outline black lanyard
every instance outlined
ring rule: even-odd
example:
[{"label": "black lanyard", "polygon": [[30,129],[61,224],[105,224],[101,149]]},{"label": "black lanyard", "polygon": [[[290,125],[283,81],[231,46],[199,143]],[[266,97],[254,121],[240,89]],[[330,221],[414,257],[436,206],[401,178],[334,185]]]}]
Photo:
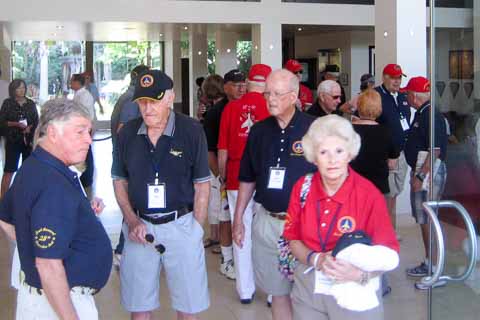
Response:
[{"label": "black lanyard", "polygon": [[322,252],[326,252],[326,245],[333,231],[333,229],[337,222],[339,212],[340,212],[342,206],[340,203],[338,206],[332,221],[330,224],[324,241],[321,235],[321,215],[320,204],[320,200],[317,200],[316,206],[317,222],[317,233],[322,250]]}]

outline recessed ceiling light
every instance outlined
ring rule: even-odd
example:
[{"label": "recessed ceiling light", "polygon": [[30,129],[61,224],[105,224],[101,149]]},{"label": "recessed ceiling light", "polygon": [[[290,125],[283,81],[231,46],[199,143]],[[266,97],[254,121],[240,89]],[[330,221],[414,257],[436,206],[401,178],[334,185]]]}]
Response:
[{"label": "recessed ceiling light", "polygon": [[198,55],[202,55],[202,51],[198,51]]},{"label": "recessed ceiling light", "polygon": [[160,33],[159,36],[162,37],[163,37],[163,33]]},{"label": "recessed ceiling light", "polygon": [[188,26],[184,26],[184,30],[188,30]]},{"label": "recessed ceiling light", "polygon": [[226,52],[229,53],[231,52],[231,49],[227,49]]},{"label": "recessed ceiling light", "polygon": [[298,30],[300,32],[304,29],[300,27],[296,30]]},{"label": "recessed ceiling light", "polygon": [[58,30],[63,30],[64,28],[64,26],[62,25],[57,25],[56,28]]}]

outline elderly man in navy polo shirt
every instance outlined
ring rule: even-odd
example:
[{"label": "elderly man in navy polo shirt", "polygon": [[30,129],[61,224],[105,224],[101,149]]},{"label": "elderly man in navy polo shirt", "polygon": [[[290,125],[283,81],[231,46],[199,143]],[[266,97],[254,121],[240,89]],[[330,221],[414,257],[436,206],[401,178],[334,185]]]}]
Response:
[{"label": "elderly man in navy polo shirt", "polygon": [[[426,260],[415,267],[407,269],[407,275],[415,277],[423,277],[428,275],[429,232],[428,223],[428,218],[422,207],[423,202],[427,201],[428,188],[430,177],[430,172],[433,172],[433,199],[438,200],[441,198],[445,185],[447,175],[445,161],[448,141],[448,137],[446,131],[446,121],[442,114],[438,110],[435,110],[435,135],[434,139],[435,147],[433,154],[435,158],[434,164],[434,168],[430,168],[430,125],[430,93],[431,89],[429,80],[424,77],[415,77],[410,79],[407,85],[404,89],[407,93],[407,98],[412,107],[416,109],[416,112],[405,148],[405,155],[407,163],[412,168],[411,183],[411,192],[410,197],[412,213],[417,223],[421,225],[422,237],[426,255]],[[421,290],[426,290],[430,288],[425,286],[420,282],[416,282],[415,287]],[[446,281],[440,279],[433,287],[445,286]]]},{"label": "elderly man in navy polo shirt", "polygon": [[290,295],[292,286],[290,281],[278,271],[278,255],[277,242],[282,234],[290,195],[294,184],[301,176],[316,170],[315,166],[307,162],[303,155],[301,140],[315,118],[300,111],[296,107],[299,89],[299,79],[289,71],[283,69],[272,72],[267,79],[264,93],[271,116],[266,119],[255,124],[251,129],[241,162],[239,178],[240,183],[234,217],[234,226],[233,238],[237,245],[242,247],[245,240],[245,227],[243,223],[243,216],[248,203],[254,192],[255,210],[252,233],[252,255],[255,278],[255,282],[263,291],[273,296],[272,307],[273,320],[292,320],[292,309]]},{"label": "elderly man in navy polo shirt", "polygon": [[39,145],[21,167],[12,186],[6,194],[0,205],[0,218],[9,231],[9,235],[17,240],[21,265],[21,285],[19,289],[17,303],[17,319],[79,319],[83,320],[98,319],[98,315],[92,295],[102,288],[108,280],[112,264],[112,250],[109,238],[86,197],[77,174],[68,167],[84,161],[91,143],[92,118],[88,110],[83,106],[68,100],[59,99],[47,102],[43,107],[37,132]]},{"label": "elderly man in navy polo shirt", "polygon": [[138,102],[142,118],[128,122],[119,133],[116,161],[120,163],[112,165],[115,194],[125,220],[123,231],[127,237],[120,266],[121,292],[121,301],[126,310],[132,313],[132,319],[151,319],[151,312],[159,307],[159,279],[161,268],[165,270],[166,279],[171,296],[172,307],[176,310],[178,319],[197,319],[196,314],[207,309],[209,305],[208,289],[202,226],[207,216],[207,211],[211,176],[208,165],[208,152],[206,139],[201,124],[186,116],[175,112],[171,109],[174,101],[173,82],[166,74],[158,70],[150,70],[140,75],[136,85],[133,100]]},{"label": "elderly man in navy polo shirt", "polygon": [[389,185],[390,191],[386,198],[389,211],[393,226],[396,227],[396,198],[402,192],[408,168],[403,150],[407,139],[410,128],[410,115],[411,117],[410,107],[405,94],[400,92],[401,78],[405,76],[400,66],[396,64],[389,64],[384,67],[383,74],[383,84],[374,89],[381,95],[382,103],[382,115],[376,120],[381,124],[388,126],[392,133],[394,143],[397,150],[401,152],[398,160],[389,161]]}]

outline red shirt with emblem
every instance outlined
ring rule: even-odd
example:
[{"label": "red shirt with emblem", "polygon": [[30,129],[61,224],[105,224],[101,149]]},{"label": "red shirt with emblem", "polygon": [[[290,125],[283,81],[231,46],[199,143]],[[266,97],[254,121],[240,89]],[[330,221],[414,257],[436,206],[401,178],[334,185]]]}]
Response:
[{"label": "red shirt with emblem", "polygon": [[[371,237],[373,244],[386,246],[398,252],[399,245],[389,217],[388,211],[384,197],[372,183],[349,167],[349,175],[339,190],[331,197],[326,194],[323,188],[320,174],[316,172],[313,177],[310,189],[302,210],[300,200],[300,191],[305,178],[300,178],[296,183],[291,194],[283,235],[287,240],[300,240],[310,249],[318,252],[322,252],[320,236],[325,245],[325,252],[333,250],[339,238],[345,233],[361,230]],[[327,235],[330,228],[332,229],[327,239]]]},{"label": "red shirt with emblem", "polygon": [[299,97],[298,97],[301,103],[302,109],[302,111],[305,111],[307,105],[312,105],[313,103],[313,96],[312,92],[309,88],[304,85],[300,84],[299,93]]},{"label": "red shirt with emblem", "polygon": [[238,190],[239,186],[238,175],[239,177],[240,163],[250,130],[253,124],[270,116],[267,107],[266,101],[261,93],[255,92],[247,92],[241,99],[228,103],[223,112],[221,117],[218,147],[219,150],[227,150],[228,154],[226,178],[226,190]]}]

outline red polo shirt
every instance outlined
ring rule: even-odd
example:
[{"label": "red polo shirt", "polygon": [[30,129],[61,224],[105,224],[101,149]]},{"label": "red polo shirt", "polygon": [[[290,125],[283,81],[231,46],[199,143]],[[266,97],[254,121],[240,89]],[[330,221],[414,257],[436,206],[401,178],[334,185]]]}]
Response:
[{"label": "red polo shirt", "polygon": [[253,92],[247,92],[241,99],[228,103],[223,112],[221,117],[218,147],[219,150],[227,150],[228,154],[226,180],[226,186],[227,190],[238,190],[239,186],[238,175],[239,177],[240,163],[250,130],[253,124],[270,116],[267,108],[266,101],[261,93]]},{"label": "red polo shirt", "polygon": [[[361,230],[371,237],[373,244],[386,246],[398,252],[399,245],[389,217],[388,211],[384,197],[372,183],[349,168],[349,175],[337,193],[330,197],[324,192],[320,174],[316,172],[313,177],[311,187],[303,209],[300,204],[300,191],[305,177],[300,178],[296,183],[291,194],[283,236],[289,240],[300,240],[310,249],[318,252],[323,251],[319,239],[319,233],[325,245],[326,252],[333,250],[339,238],[345,233]],[[332,228],[330,237],[326,239],[329,228]],[[338,211],[337,218],[334,217]]]},{"label": "red polo shirt", "polygon": [[312,92],[309,88],[304,85],[300,84],[299,93],[299,97],[298,97],[301,103],[302,109],[302,111],[305,111],[306,107],[306,105],[312,105],[313,103],[313,96]]}]

